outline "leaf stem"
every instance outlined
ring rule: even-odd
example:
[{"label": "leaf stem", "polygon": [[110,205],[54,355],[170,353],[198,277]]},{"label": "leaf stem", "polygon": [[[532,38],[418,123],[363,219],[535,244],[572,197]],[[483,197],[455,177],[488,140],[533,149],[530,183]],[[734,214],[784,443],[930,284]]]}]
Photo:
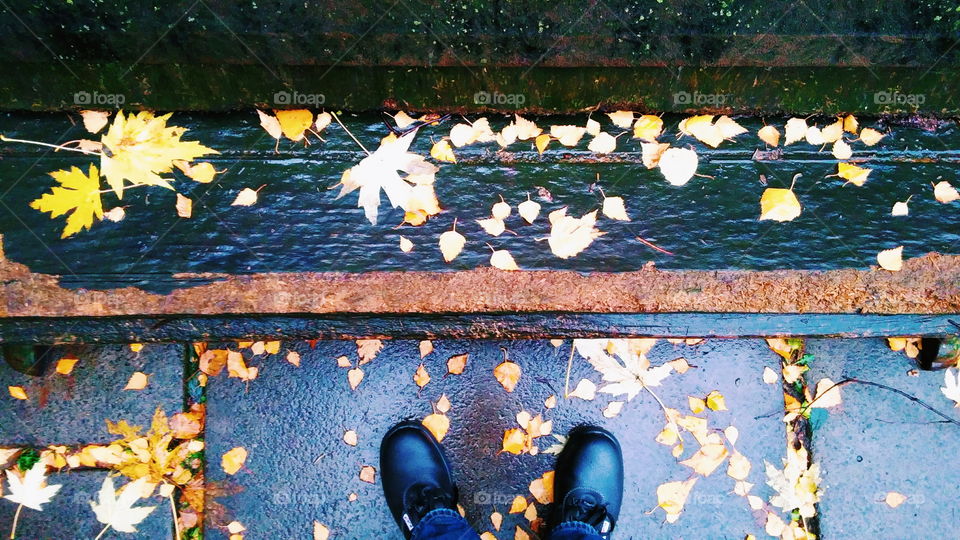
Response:
[{"label": "leaf stem", "polygon": [[173,492],[172,489],[168,499],[169,499],[172,515],[175,527],[175,540],[181,540],[181,533],[179,520],[174,501],[173,496]]},{"label": "leaf stem", "polygon": [[52,144],[36,141],[22,139],[10,138],[0,134],[0,141],[7,142],[30,144],[40,146],[52,148],[58,150],[63,150],[77,152],[89,155],[93,155],[102,156],[102,153],[89,151],[78,148],[73,148],[65,146]]},{"label": "leaf stem", "polygon": [[569,387],[570,379],[572,364],[573,359],[575,350],[575,340],[571,340],[571,349],[570,354],[568,360],[565,380],[564,393],[564,399],[567,399],[569,395]]},{"label": "leaf stem", "polygon": [[110,527],[110,524],[107,524],[100,532],[95,538],[94,540],[99,540],[107,531]]},{"label": "leaf stem", "polygon": [[331,112],[332,116],[336,121],[347,133],[351,137],[355,143],[359,145],[362,150],[368,155],[372,154],[363,146],[363,145],[349,130],[341,121],[338,116],[335,112]]},{"label": "leaf stem", "polygon": [[19,504],[16,511],[14,516],[10,538],[12,540],[14,540],[16,536],[16,532],[19,516],[24,505]]}]

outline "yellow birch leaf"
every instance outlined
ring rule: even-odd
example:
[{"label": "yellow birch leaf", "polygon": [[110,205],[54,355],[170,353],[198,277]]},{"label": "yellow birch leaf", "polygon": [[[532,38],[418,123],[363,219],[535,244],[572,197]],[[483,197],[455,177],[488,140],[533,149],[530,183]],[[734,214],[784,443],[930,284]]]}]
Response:
[{"label": "yellow birch leaf", "polygon": [[444,393],[438,400],[436,404],[436,409],[439,413],[446,414],[451,408],[451,404],[449,400]]},{"label": "yellow birch leaf", "polygon": [[441,139],[432,146],[430,154],[434,159],[445,162],[456,163],[456,159],[452,147],[447,139]]},{"label": "yellow birch leaf", "polygon": [[672,446],[676,443],[679,434],[677,425],[673,423],[667,423],[655,439],[657,443],[668,446]]},{"label": "yellow birch leaf", "polygon": [[763,369],[762,379],[764,383],[769,384],[774,384],[778,381],[778,376],[775,371],[768,366]]},{"label": "yellow birch leaf", "polygon": [[125,211],[124,207],[115,207],[110,210],[104,213],[103,218],[104,219],[114,222],[118,222],[122,221],[125,217]]},{"label": "yellow birch leaf", "polygon": [[512,428],[505,430],[502,445],[502,451],[517,455],[521,454],[526,447],[527,439],[525,432],[519,428]]},{"label": "yellow birch leaf", "polygon": [[24,388],[21,386],[8,386],[8,391],[11,397],[20,400],[27,400],[28,398]]},{"label": "yellow birch leaf", "polygon": [[531,522],[537,519],[537,512],[535,503],[530,503],[526,509],[524,513],[524,518]]},{"label": "yellow birch leaf", "polygon": [[140,390],[144,389],[147,385],[148,379],[147,375],[141,372],[137,371],[132,374],[123,390]]},{"label": "yellow birch leaf", "polygon": [[683,186],[695,175],[698,164],[698,156],[694,150],[683,148],[669,148],[664,151],[659,160],[658,167],[665,178],[671,185],[678,186]]},{"label": "yellow birch leaf", "polygon": [[600,123],[595,120],[588,118],[585,127],[586,133],[592,136],[596,137],[601,131],[601,127]]},{"label": "yellow birch leaf", "polygon": [[490,519],[491,523],[496,531],[499,531],[502,525],[503,519],[503,515],[496,511],[490,514]]},{"label": "yellow birch leaf", "polygon": [[574,397],[589,401],[595,399],[597,387],[595,383],[587,379],[581,379],[572,392],[566,397],[570,398]]},{"label": "yellow birch leaf", "polygon": [[60,374],[65,375],[69,375],[78,361],[78,358],[70,357],[64,357],[59,359],[56,365],[55,371]]},{"label": "yellow birch leaf", "polygon": [[357,367],[349,370],[347,374],[348,382],[352,390],[356,390],[356,389],[361,382],[364,376],[364,372],[361,368]]},{"label": "yellow birch leaf", "polygon": [[886,135],[872,128],[865,128],[860,131],[859,140],[863,142],[866,146],[873,146],[879,142]]},{"label": "yellow birch leaf", "polygon": [[329,528],[322,524],[318,521],[314,520],[313,525],[313,540],[328,540],[330,536],[330,532]]},{"label": "yellow birch leaf", "polygon": [[834,144],[832,148],[832,153],[836,159],[840,160],[844,160],[852,158],[852,149],[848,143],[841,139],[838,139]]},{"label": "yellow birch leaf", "polygon": [[751,469],[751,464],[749,460],[739,452],[734,452],[730,457],[728,464],[727,475],[736,480],[744,481],[747,478]]},{"label": "yellow birch leaf", "polygon": [[840,390],[830,378],[822,378],[817,384],[815,398],[810,405],[811,408],[827,408],[839,405],[842,401]]},{"label": "yellow birch leaf", "polygon": [[616,417],[620,413],[625,402],[621,401],[612,401],[605,407],[602,413],[605,418],[612,418]]},{"label": "yellow birch leaf", "polygon": [[552,395],[547,398],[546,398],[544,402],[544,406],[548,409],[551,409],[556,407],[557,403],[557,399],[556,395]]},{"label": "yellow birch leaf", "polygon": [[551,504],[554,500],[554,485],[555,471],[547,471],[540,477],[532,481],[529,486],[529,491],[540,504]]},{"label": "yellow birch leaf", "polygon": [[192,217],[192,200],[178,193],[176,195],[176,205],[175,203],[176,211],[178,216],[184,218],[188,218]]},{"label": "yellow birch leaf", "polygon": [[908,499],[908,497],[900,493],[891,491],[886,494],[884,501],[888,506],[892,508],[896,508]]},{"label": "yellow birch leaf", "polygon": [[826,141],[822,134],[821,130],[815,126],[809,126],[805,135],[806,141],[810,144],[816,146],[824,145]]},{"label": "yellow birch leaf", "polygon": [[256,203],[258,199],[258,192],[250,188],[243,188],[237,195],[235,199],[231,204],[231,206],[250,206]]},{"label": "yellow birch leaf", "polygon": [[347,430],[344,432],[343,439],[344,443],[351,446],[357,446],[358,442],[358,433],[354,430]]},{"label": "yellow birch leaf", "polygon": [[542,154],[548,146],[551,139],[551,136],[547,134],[542,134],[535,137],[535,145],[538,151],[538,153]]},{"label": "yellow birch leaf", "polygon": [[655,143],[657,137],[661,134],[663,127],[663,121],[659,116],[653,115],[644,115],[637,118],[633,125],[633,137],[651,143]]},{"label": "yellow birch leaf", "polygon": [[243,467],[248,456],[248,453],[246,449],[242,447],[235,447],[224,454],[221,459],[221,464],[222,468],[227,475],[232,475],[239,471]]},{"label": "yellow birch leaf", "polygon": [[283,133],[279,123],[276,117],[268,114],[260,110],[256,110],[260,119],[260,123],[267,133],[275,139],[280,139]]},{"label": "yellow birch leaf", "polygon": [[725,399],[723,395],[718,391],[714,390],[709,393],[706,398],[706,404],[711,410],[716,411],[723,411],[728,410],[725,404]]},{"label": "yellow birch leaf", "polygon": [[776,147],[779,145],[780,133],[776,127],[772,125],[766,125],[758,131],[757,136],[764,142],[770,146]]},{"label": "yellow birch leaf", "polygon": [[665,483],[658,486],[656,492],[657,492],[658,506],[667,512],[667,522],[675,522],[684,508],[686,501],[693,486],[697,480],[697,477],[693,477],[685,481],[678,481]]},{"label": "yellow birch leaf", "polygon": [[946,204],[960,199],[960,194],[948,181],[941,181],[934,186],[934,196],[938,202]]},{"label": "yellow birch leaf", "polygon": [[305,130],[312,126],[314,119],[311,111],[304,109],[298,109],[296,110],[275,110],[274,113],[280,125],[283,135],[293,141],[297,141],[303,138]]},{"label": "yellow birch leaf", "polygon": [[732,139],[744,133],[748,132],[748,130],[739,124],[729,116],[723,115],[714,122],[714,124],[719,130],[724,139]]},{"label": "yellow birch leaf", "polygon": [[447,362],[448,372],[450,374],[459,375],[463,373],[470,354],[462,354],[450,357]]},{"label": "yellow birch leaf", "polygon": [[517,132],[516,136],[518,140],[527,140],[541,135],[542,129],[536,126],[534,122],[523,118],[516,114],[515,117],[514,123]]},{"label": "yellow birch leaf", "polygon": [[442,442],[450,427],[450,419],[444,414],[433,413],[423,419],[422,424],[431,432],[438,442]]},{"label": "yellow birch leaf", "polygon": [[783,366],[782,373],[785,383],[792,384],[798,380],[809,368],[805,366],[794,364]]},{"label": "yellow birch leaf", "polygon": [[724,460],[727,456],[728,452],[724,444],[720,443],[709,443],[703,445],[695,454],[686,460],[680,462],[681,464],[689,467],[702,476],[709,476]]},{"label": "yellow birch leaf", "polygon": [[739,430],[735,426],[731,425],[724,429],[724,435],[730,443],[731,445],[735,445],[739,437]]},{"label": "yellow birch leaf", "polygon": [[376,470],[374,467],[367,465],[363,465],[359,473],[359,479],[364,482],[372,484],[375,483],[376,475]]},{"label": "yellow birch leaf", "polygon": [[404,111],[398,111],[393,117],[397,128],[402,129],[414,123],[417,120]]},{"label": "yellow birch leaf", "polygon": [[484,229],[484,231],[493,236],[498,236],[506,230],[503,220],[493,217],[475,221]]},{"label": "yellow birch leaf", "polygon": [[843,131],[843,122],[839,118],[838,120],[822,129],[821,132],[823,138],[826,143],[834,143],[842,137]]},{"label": "yellow birch leaf", "polygon": [[569,147],[573,147],[577,145],[587,130],[583,127],[572,125],[554,125],[550,127],[550,136],[558,140],[563,145]]},{"label": "yellow birch leaf", "polygon": [[687,372],[691,367],[684,357],[680,357],[668,362],[668,364],[672,366],[674,371],[679,374],[683,374]]},{"label": "yellow birch leaf", "polygon": [[588,150],[600,154],[607,154],[613,152],[616,148],[616,138],[608,133],[599,133],[592,139],[588,145]]},{"label": "yellow birch leaf", "polygon": [[903,245],[896,248],[880,251],[877,255],[877,261],[882,268],[889,271],[900,271],[903,265],[903,261],[902,257]]},{"label": "yellow birch leaf", "polygon": [[784,147],[804,139],[806,137],[807,127],[808,127],[805,119],[801,118],[790,118],[785,125],[785,136]]},{"label": "yellow birch leaf", "polygon": [[863,168],[847,163],[838,163],[838,176],[847,180],[857,186],[862,186],[867,180],[869,175],[872,171],[871,169]]},{"label": "yellow birch leaf", "polygon": [[625,221],[630,221],[630,219],[626,212],[623,197],[605,197],[603,202],[602,211],[604,215],[611,219]]},{"label": "yellow birch leaf", "polygon": [[421,359],[425,358],[425,357],[433,352],[434,348],[432,341],[428,340],[423,340],[419,342],[418,348],[420,353]]},{"label": "yellow birch leaf", "polygon": [[407,238],[401,235],[400,234],[399,241],[399,246],[401,251],[405,253],[409,253],[414,247],[413,243]]},{"label": "yellow birch leaf", "polygon": [[534,201],[530,200],[528,194],[528,200],[523,202],[518,205],[518,213],[527,223],[532,224],[536,219],[540,213],[541,205]]},{"label": "yellow birch leaf", "polygon": [[843,127],[844,131],[851,133],[856,134],[859,128],[858,122],[854,115],[851,114],[846,116],[843,120]]},{"label": "yellow birch leaf", "polygon": [[445,262],[450,262],[458,256],[462,250],[466,241],[465,237],[455,230],[450,230],[441,234],[439,240],[439,247]]},{"label": "yellow birch leaf", "polygon": [[480,534],[480,540],[498,540],[496,536],[492,533],[488,531],[486,531]]},{"label": "yellow birch leaf", "polygon": [[314,130],[319,133],[323,131],[332,121],[332,115],[328,112],[323,112],[317,115],[316,120],[314,124]]},{"label": "yellow birch leaf", "polygon": [[509,216],[511,212],[511,208],[509,204],[502,200],[494,205],[491,210],[491,214],[494,219],[501,220],[505,220]]},{"label": "yellow birch leaf", "polygon": [[506,360],[494,368],[494,375],[497,381],[509,392],[513,392],[520,379],[522,371],[520,365],[508,360]]},{"label": "yellow birch leaf", "polygon": [[430,377],[423,363],[421,363],[413,376],[413,380],[418,387],[422,389],[425,385],[429,383]]},{"label": "yellow birch leaf", "polygon": [[490,260],[490,263],[492,267],[502,270],[511,271],[520,270],[510,253],[506,250],[497,250],[492,253]]},{"label": "yellow birch leaf", "polygon": [[527,500],[523,496],[517,495],[513,500],[510,507],[509,512],[511,514],[521,513],[525,511],[528,505]]},{"label": "yellow birch leaf", "polygon": [[664,152],[670,147],[670,143],[643,142],[641,143],[642,157],[642,162],[647,169],[652,169],[657,167]]},{"label": "yellow birch leaf", "polygon": [[288,362],[296,367],[300,367],[301,357],[299,353],[295,351],[289,351],[286,356],[286,359]]},{"label": "yellow birch leaf", "polygon": [[907,216],[909,213],[908,201],[897,201],[893,206],[891,212],[891,216]]},{"label": "yellow birch leaf", "polygon": [[107,125],[110,113],[109,111],[81,110],[80,114],[82,118],[85,129],[89,132],[94,134],[100,131],[103,127]]},{"label": "yellow birch leaf", "polygon": [[706,408],[706,404],[703,399],[688,396],[688,403],[689,407],[694,414],[699,414],[703,412]]},{"label": "yellow birch leaf", "polygon": [[606,114],[613,124],[624,129],[629,129],[634,121],[634,113],[630,111],[625,111],[620,110]]}]

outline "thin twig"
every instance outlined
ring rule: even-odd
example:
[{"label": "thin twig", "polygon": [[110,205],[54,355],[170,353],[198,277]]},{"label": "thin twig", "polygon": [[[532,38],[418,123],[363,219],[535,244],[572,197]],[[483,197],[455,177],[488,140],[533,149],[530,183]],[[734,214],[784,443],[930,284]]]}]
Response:
[{"label": "thin twig", "polygon": [[332,112],[331,113],[332,116],[336,121],[347,133],[354,141],[355,143],[359,145],[364,152],[369,155],[371,154],[363,145],[349,130],[341,121],[336,113]]},{"label": "thin twig", "polygon": [[79,148],[73,148],[65,146],[46,143],[22,139],[10,138],[0,134],[0,141],[29,144],[63,150],[77,152],[89,155],[93,155],[102,156],[102,153],[84,150]]},{"label": "thin twig", "polygon": [[574,356],[575,346],[575,340],[571,340],[571,349],[569,357],[567,366],[565,382],[564,391],[564,400],[569,396],[569,385],[572,365],[572,361]]},{"label": "thin twig", "polygon": [[856,383],[873,386],[896,393],[918,404],[939,416],[947,422],[960,426],[960,421],[950,417],[936,409],[922,400],[901,390],[879,383],[852,378],[845,378],[828,388],[816,397],[800,410],[800,415],[810,408],[814,402],[834,388],[850,383]]}]

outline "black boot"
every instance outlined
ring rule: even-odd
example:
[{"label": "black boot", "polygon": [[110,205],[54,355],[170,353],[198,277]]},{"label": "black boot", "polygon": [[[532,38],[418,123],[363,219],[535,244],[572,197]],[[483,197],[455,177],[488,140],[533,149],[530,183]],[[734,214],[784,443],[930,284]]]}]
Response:
[{"label": "black boot", "polygon": [[611,433],[601,427],[582,425],[571,430],[563,450],[558,457],[555,471],[555,507],[550,516],[550,530],[563,522],[578,521],[593,526],[603,539],[608,539],[615,525],[621,507],[624,477],[622,452],[619,443]]},{"label": "black boot", "polygon": [[427,513],[437,508],[448,508],[456,511],[457,489],[454,483],[450,466],[446,459],[441,446],[430,432],[417,421],[403,421],[392,427],[383,438],[380,451],[380,470],[385,497],[392,514],[407,538],[411,537],[412,530]]}]

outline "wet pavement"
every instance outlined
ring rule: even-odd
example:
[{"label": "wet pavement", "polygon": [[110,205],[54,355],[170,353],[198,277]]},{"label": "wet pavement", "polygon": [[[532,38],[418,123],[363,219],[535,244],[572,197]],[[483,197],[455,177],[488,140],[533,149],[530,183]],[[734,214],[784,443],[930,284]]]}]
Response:
[{"label": "wet pavement", "polygon": [[[442,395],[450,399],[450,429],[443,443],[454,466],[466,517],[480,532],[491,531],[500,539],[513,538],[516,525],[532,531],[522,514],[506,513],[517,494],[533,501],[528,484],[553,467],[554,457],[541,451],[558,442],[550,435],[536,439],[539,455],[501,453],[504,429],[517,427],[515,415],[523,409],[553,421],[556,434],[582,423],[602,424],[617,435],[624,449],[627,476],[625,502],[615,538],[765,538],[763,514],[752,512],[745,498],[733,494],[735,481],[725,474],[726,464],[697,482],[677,523],[667,523],[655,497],[658,484],[691,478],[692,472],[654,440],[664,425],[664,414],[653,395],[642,391],[611,419],[602,414],[612,397],[598,392],[595,399],[562,398],[572,341],[433,341],[434,351],[422,359],[416,341],[388,341],[375,359],[361,367],[365,377],[353,391],[338,356],[358,364],[357,346],[353,341],[284,342],[276,355],[245,355],[248,365],[260,368],[258,377],[248,383],[222,375],[208,379],[205,396],[208,493],[205,538],[228,539],[227,524],[235,520],[247,527],[246,538],[309,538],[314,519],[329,527],[333,538],[402,538],[382,500],[379,474],[371,484],[360,479],[362,466],[378,467],[379,438],[398,419],[425,417]],[[846,385],[842,405],[814,414],[813,457],[823,468],[824,497],[818,509],[822,538],[858,538],[867,530],[876,538],[916,537],[917,531],[936,536],[951,535],[958,517],[954,504],[960,479],[947,464],[960,443],[960,430],[897,394],[872,386]],[[53,374],[37,380],[0,368],[1,383],[26,386],[30,403],[6,399],[0,411],[0,446],[109,442],[103,419],[125,419],[144,425],[157,404],[171,413],[183,406],[183,346],[149,344],[137,355],[124,346],[77,349],[81,360],[70,377]],[[715,389],[724,395],[728,411],[704,411],[711,429],[738,428],[737,450],[750,460],[751,493],[767,500],[774,492],[765,484],[764,461],[779,465],[786,449],[781,386],[762,382],[763,367],[779,370],[779,359],[761,339],[709,340],[693,345],[658,342],[648,355],[654,366],[682,357],[692,366],[685,374],[673,373],[652,389],[663,405],[689,414],[687,396],[702,397]],[[915,365],[879,339],[808,340],[808,352],[815,356],[808,380],[853,376],[902,389],[954,417],[959,416],[940,392],[943,372],[922,372],[916,377],[906,375]],[[100,530],[86,501],[92,500],[106,471],[86,470],[54,474],[50,482],[64,484],[63,493],[40,512],[23,510],[20,538],[92,538]],[[110,532],[104,538],[172,538],[172,522],[161,498],[142,502],[160,506],[133,536]],[[503,348],[524,372],[512,394],[495,381],[492,369],[503,360]],[[584,377],[602,386],[600,375],[577,353],[571,363],[570,390]],[[224,473],[219,457],[238,445],[250,452],[244,465],[234,476]],[[134,369],[152,374],[146,391],[121,390]],[[448,357],[470,354],[463,374],[445,376]],[[889,490],[907,495],[906,503],[892,509],[881,501]],[[421,361],[432,378],[421,390],[412,379]],[[1,501],[0,529],[9,526],[15,505]],[[494,531],[488,516],[495,510],[506,516],[500,531]],[[683,460],[691,456],[698,445],[687,433]],[[300,354],[299,368],[283,360],[290,350]],[[357,432],[357,446],[343,442],[347,429]],[[559,397],[556,408],[544,406],[550,395]],[[42,406],[32,396],[47,395]],[[540,517],[548,508],[536,503]]]}]

